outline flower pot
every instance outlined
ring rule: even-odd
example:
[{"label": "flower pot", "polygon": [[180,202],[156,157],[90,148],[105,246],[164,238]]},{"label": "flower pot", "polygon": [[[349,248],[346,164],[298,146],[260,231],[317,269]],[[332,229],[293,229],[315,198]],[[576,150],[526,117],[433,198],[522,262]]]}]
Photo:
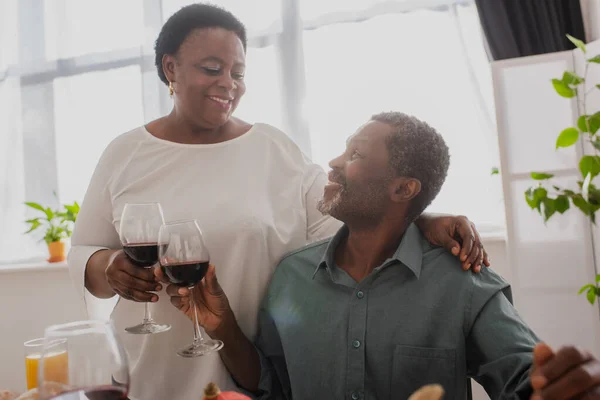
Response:
[{"label": "flower pot", "polygon": [[57,262],[61,262],[66,260],[65,249],[65,243],[60,241],[56,242],[48,243],[48,248],[50,257],[47,261],[51,263]]}]

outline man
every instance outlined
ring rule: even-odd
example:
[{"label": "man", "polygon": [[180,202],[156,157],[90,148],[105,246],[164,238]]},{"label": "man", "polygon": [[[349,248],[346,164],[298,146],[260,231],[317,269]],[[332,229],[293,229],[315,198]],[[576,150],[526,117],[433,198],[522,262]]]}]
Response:
[{"label": "man", "polygon": [[[287,256],[276,269],[261,311],[256,348],[242,335],[211,266],[203,285],[198,289],[199,317],[208,334],[226,343],[220,354],[232,375],[241,386],[266,398],[305,399],[406,399],[421,386],[431,383],[441,383],[449,400],[466,398],[467,377],[472,377],[482,384],[492,398],[542,398],[547,399],[600,398],[600,363],[587,353],[569,347],[555,353],[545,345],[535,345],[539,340],[520,318],[510,303],[510,286],[490,269],[472,275],[452,266],[460,261],[442,249],[431,247],[412,223],[438,194],[446,177],[449,164],[448,148],[439,134],[424,122],[401,113],[383,113],[375,116],[351,137],[343,154],[329,163],[332,169],[319,209],[345,223],[344,227],[331,239],[314,244]],[[190,315],[188,290],[169,287],[173,304]]]}]

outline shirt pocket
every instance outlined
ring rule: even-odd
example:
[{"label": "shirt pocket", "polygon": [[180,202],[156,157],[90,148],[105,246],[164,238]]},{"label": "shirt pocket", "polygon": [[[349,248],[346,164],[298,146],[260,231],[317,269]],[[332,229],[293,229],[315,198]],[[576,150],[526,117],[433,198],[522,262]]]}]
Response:
[{"label": "shirt pocket", "polygon": [[406,399],[414,392],[424,385],[436,383],[441,385],[445,390],[444,399],[453,399],[455,395],[455,388],[456,358],[455,349],[415,347],[397,345],[394,349],[391,383],[391,399]]}]

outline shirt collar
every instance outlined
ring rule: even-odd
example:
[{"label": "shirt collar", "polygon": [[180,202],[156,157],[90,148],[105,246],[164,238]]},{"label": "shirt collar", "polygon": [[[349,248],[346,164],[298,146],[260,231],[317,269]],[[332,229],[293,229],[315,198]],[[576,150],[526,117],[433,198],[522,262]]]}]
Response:
[{"label": "shirt collar", "polygon": [[[422,258],[423,250],[421,242],[421,233],[413,222],[406,230],[396,251],[392,257],[384,262],[380,268],[399,262],[407,267],[413,272],[417,279],[420,277],[422,265]],[[331,275],[331,270],[335,265],[335,251],[338,245],[348,234],[348,229],[346,225],[343,225],[329,242],[325,251],[313,274],[313,280],[319,270],[323,268],[328,270]]]}]

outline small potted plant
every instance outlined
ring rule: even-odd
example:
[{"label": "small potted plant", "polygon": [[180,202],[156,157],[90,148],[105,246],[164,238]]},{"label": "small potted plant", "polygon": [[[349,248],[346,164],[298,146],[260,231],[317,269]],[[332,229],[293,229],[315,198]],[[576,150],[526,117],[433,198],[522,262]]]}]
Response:
[{"label": "small potted plant", "polygon": [[25,205],[41,212],[43,216],[24,221],[30,225],[29,229],[26,233],[30,233],[41,227],[46,229],[43,240],[47,243],[49,254],[48,262],[60,262],[66,260],[65,244],[63,240],[70,237],[80,208],[78,203],[74,202],[71,206],[67,204],[58,209],[53,209],[46,207],[34,202],[26,202]]}]

